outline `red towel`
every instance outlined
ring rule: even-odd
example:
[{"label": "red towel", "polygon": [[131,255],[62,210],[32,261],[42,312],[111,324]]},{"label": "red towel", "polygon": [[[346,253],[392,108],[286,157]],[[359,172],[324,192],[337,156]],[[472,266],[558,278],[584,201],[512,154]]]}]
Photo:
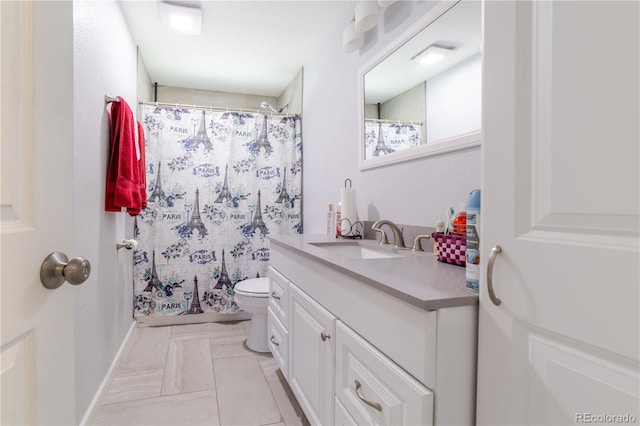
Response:
[{"label": "red towel", "polygon": [[[131,216],[138,215],[142,209],[146,207],[146,177],[144,147],[144,134],[142,126],[136,122],[130,107],[122,97],[118,97],[121,102],[111,102],[111,152],[108,166],[105,203],[105,210],[120,212],[124,207]],[[136,151],[136,131],[138,133],[139,159]]]}]

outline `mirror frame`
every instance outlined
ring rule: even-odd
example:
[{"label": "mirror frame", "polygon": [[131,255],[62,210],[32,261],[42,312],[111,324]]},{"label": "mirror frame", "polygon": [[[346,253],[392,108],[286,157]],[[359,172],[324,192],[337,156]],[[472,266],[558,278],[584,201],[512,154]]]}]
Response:
[{"label": "mirror frame", "polygon": [[386,165],[462,150],[479,146],[482,141],[482,129],[450,138],[441,140],[434,143],[422,145],[376,158],[365,159],[365,119],[364,115],[365,101],[365,91],[364,82],[366,74],[390,55],[461,1],[462,0],[445,0],[437,3],[420,19],[397,37],[398,38],[364,64],[358,71],[358,94],[359,148],[360,170],[365,170]]}]

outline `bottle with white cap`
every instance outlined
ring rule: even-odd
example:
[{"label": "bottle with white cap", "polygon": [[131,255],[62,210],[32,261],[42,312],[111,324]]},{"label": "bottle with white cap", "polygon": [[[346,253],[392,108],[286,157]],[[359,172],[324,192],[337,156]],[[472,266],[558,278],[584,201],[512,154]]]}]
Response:
[{"label": "bottle with white cap", "polygon": [[[439,214],[438,220],[436,223],[436,232],[439,233],[444,233],[445,228],[445,224],[441,214],[440,216]],[[433,249],[434,257],[438,259],[438,248],[435,239],[433,241]]]},{"label": "bottle with white cap", "polygon": [[331,235],[335,236],[336,226],[336,214],[334,210],[334,206],[333,204],[329,204],[329,206],[327,214],[327,229],[326,231],[327,235]]}]

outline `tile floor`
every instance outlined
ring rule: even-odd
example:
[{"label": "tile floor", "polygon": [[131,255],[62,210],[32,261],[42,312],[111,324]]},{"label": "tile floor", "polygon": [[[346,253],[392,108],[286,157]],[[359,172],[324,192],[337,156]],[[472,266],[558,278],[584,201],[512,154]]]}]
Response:
[{"label": "tile floor", "polygon": [[89,420],[89,425],[309,425],[271,354],[258,354],[247,348],[245,342],[250,321],[211,323],[174,326],[136,328],[111,381]]}]

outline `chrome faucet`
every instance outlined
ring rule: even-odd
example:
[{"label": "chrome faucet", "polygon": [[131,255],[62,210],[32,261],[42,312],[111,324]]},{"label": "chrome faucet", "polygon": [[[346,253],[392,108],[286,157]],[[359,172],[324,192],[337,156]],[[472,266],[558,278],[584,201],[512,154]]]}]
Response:
[{"label": "chrome faucet", "polygon": [[425,234],[423,235],[419,235],[415,237],[412,249],[412,251],[417,251],[421,252],[426,250],[422,249],[421,240],[431,238],[431,235]]},{"label": "chrome faucet", "polygon": [[397,226],[396,224],[389,220],[377,220],[372,226],[372,230],[377,232],[381,232],[383,236],[382,241],[383,243],[386,235],[382,229],[381,230],[382,225],[388,225],[392,229],[394,236],[394,248],[406,248],[405,245],[403,235],[403,229]]}]

